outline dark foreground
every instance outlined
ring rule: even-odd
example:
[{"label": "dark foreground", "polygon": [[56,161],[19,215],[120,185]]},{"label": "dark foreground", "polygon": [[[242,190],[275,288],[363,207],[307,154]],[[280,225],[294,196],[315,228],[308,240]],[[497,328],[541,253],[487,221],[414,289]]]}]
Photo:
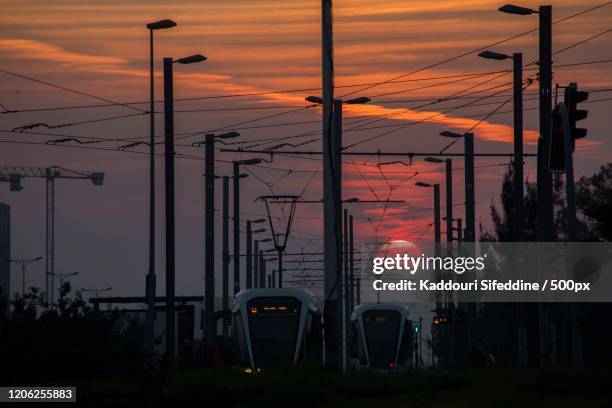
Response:
[{"label": "dark foreground", "polygon": [[78,402],[69,406],[96,407],[168,406],[177,407],[368,407],[385,408],[408,407],[610,407],[612,403],[612,370],[585,371],[543,370],[505,371],[499,370],[461,371],[446,372],[436,371],[386,376],[369,374],[338,375],[321,369],[303,369],[254,375],[229,370],[187,371],[175,372],[168,377],[163,392],[159,393],[159,377],[143,378],[127,377],[103,380],[89,380],[76,383]]}]

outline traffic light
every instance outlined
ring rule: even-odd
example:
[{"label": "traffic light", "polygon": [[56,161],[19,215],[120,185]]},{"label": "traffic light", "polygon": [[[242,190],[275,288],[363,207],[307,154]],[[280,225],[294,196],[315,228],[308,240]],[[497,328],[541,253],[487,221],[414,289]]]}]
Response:
[{"label": "traffic light", "polygon": [[588,91],[579,91],[576,83],[570,83],[565,91],[564,100],[568,113],[570,136],[571,136],[572,150],[575,150],[575,140],[587,136],[587,129],[576,127],[576,122],[585,119],[588,115],[588,111],[584,110],[578,109],[578,104],[587,100],[589,95]]},{"label": "traffic light", "polygon": [[551,173],[565,173],[565,161],[564,120],[562,111],[561,111],[558,106],[552,111],[551,136],[549,151],[548,166]]}]

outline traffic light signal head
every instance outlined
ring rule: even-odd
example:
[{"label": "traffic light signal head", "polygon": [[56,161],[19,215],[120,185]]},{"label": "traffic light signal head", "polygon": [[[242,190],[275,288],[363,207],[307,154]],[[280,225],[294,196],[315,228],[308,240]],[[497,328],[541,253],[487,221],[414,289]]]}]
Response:
[{"label": "traffic light signal head", "polygon": [[578,109],[578,104],[587,100],[589,95],[587,91],[579,91],[576,83],[570,83],[565,92],[564,98],[564,102],[567,108],[570,128],[570,132],[572,144],[572,148],[575,148],[575,140],[587,136],[587,129],[576,127],[576,122],[585,119],[588,115],[588,111],[584,110]]},{"label": "traffic light signal head", "polygon": [[551,129],[551,136],[549,149],[548,166],[550,173],[565,173],[565,158],[564,121],[562,112],[557,108],[552,112]]}]

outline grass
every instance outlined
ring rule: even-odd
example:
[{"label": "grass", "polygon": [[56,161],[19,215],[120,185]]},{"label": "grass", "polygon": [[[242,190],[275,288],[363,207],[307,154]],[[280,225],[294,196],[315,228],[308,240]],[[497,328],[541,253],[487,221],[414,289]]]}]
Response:
[{"label": "grass", "polygon": [[143,379],[129,378],[89,382],[78,384],[79,405],[90,407],[98,406],[111,407],[136,406],[217,407],[229,408],[314,407],[371,407],[375,408],[416,406],[421,407],[469,408],[482,407],[610,407],[612,399],[612,370],[589,371],[585,370],[525,370],[521,371],[503,370],[426,371],[416,374],[377,375],[368,373],[340,375],[332,371],[315,368],[303,368],[254,375],[228,369],[200,370],[180,370],[172,373],[164,390],[162,400],[154,402],[146,394],[150,394],[151,387],[142,388]]}]

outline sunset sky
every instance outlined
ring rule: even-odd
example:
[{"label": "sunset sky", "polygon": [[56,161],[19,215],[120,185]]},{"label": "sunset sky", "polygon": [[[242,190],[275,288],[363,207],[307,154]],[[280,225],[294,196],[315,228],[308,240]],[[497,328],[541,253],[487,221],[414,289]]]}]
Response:
[{"label": "sunset sky", "polygon": [[[177,293],[201,294],[203,270],[203,149],[190,147],[208,132],[240,131],[239,146],[265,149],[284,142],[303,145],[300,150],[320,150],[321,112],[304,101],[305,96],[321,94],[321,1],[224,0],[194,1],[66,1],[0,0],[4,17],[0,32],[0,69],[118,102],[146,102],[148,98],[148,34],[145,23],[171,17],[179,26],[156,33],[156,99],[162,99],[161,60],[163,56],[177,58],[198,53],[208,56],[205,63],[175,67],[175,98],[193,99],[175,102],[178,152],[192,157],[177,159]],[[407,76],[421,68],[536,28],[538,15],[520,16],[499,13],[501,1],[339,0],[334,2],[335,92],[337,97],[366,87],[356,85],[384,81],[404,75],[400,80],[351,94],[372,98],[370,105],[345,107],[343,144],[355,151],[438,151],[450,141],[437,135],[443,130],[466,131],[478,123],[484,115],[498,108],[501,114],[492,116],[475,127],[476,152],[512,152],[511,74],[497,71],[511,69],[511,61],[482,60],[475,53]],[[40,111],[36,109],[104,104],[99,100],[0,72],[0,103],[4,110],[33,111],[1,114],[2,165],[45,167],[55,165],[77,170],[104,171],[107,177],[102,188],[83,181],[58,181],[56,188],[56,272],[81,272],[74,282],[76,288],[114,286],[114,295],[144,295],[148,239],[148,156],[115,150],[126,143],[103,139],[148,138],[148,116],[123,106]],[[357,219],[356,235],[359,242],[380,239],[432,241],[431,190],[414,187],[414,181],[443,182],[443,167],[415,159],[411,166],[399,164],[378,167],[378,157],[344,157],[344,198],[406,200],[405,204],[347,206]],[[554,83],[578,82],[580,88],[591,89],[587,139],[578,143],[575,158],[576,176],[589,175],[611,159],[612,148],[609,131],[611,124],[612,62],[571,65],[612,59],[612,31],[564,51],[569,46],[612,28],[612,4],[553,25],[554,67]],[[306,201],[323,197],[319,157],[274,157],[273,162],[249,168],[250,177],[242,180],[242,220],[264,216],[266,207],[255,199],[262,194],[301,194]],[[44,255],[45,186],[43,180],[25,179],[23,192],[12,193],[5,184],[0,190],[0,201],[12,206],[12,256],[19,259]],[[489,204],[498,201],[505,158],[476,160],[477,222],[490,225]],[[321,204],[300,204],[297,211],[288,251],[319,252],[322,247]],[[525,89],[525,152],[534,153],[538,127],[536,82]],[[523,52],[525,65],[537,60],[537,31],[491,48],[501,53]],[[163,294],[163,161],[158,159],[158,292]],[[602,3],[595,1],[552,1],[554,22]],[[487,95],[501,94],[436,116],[418,125],[397,127],[444,112],[475,99],[456,99],[439,103],[423,101],[455,95]],[[463,203],[463,160],[454,159],[455,203]],[[217,174],[230,175],[232,159],[261,156],[218,153]],[[49,146],[46,141],[70,136],[98,143]],[[42,263],[32,266],[28,284],[43,286]],[[535,181],[534,158],[526,158],[525,176]],[[20,134],[11,129],[37,123],[65,127],[36,127]],[[525,67],[524,77],[536,79],[535,63]],[[75,123],[130,114],[135,116],[92,123]],[[163,117],[157,114],[157,135],[163,135]],[[217,209],[221,209],[221,183],[217,184]],[[538,2],[526,0],[516,4],[537,8]],[[407,156],[379,160],[409,162]],[[456,206],[454,215],[463,217],[464,206]],[[137,146],[131,152],[146,152],[146,146]],[[216,249],[220,251],[220,215]],[[462,152],[461,142],[448,152]],[[6,141],[34,142],[39,144],[13,144]],[[393,129],[398,131],[366,141]],[[148,104],[133,105],[148,110]]]}]

